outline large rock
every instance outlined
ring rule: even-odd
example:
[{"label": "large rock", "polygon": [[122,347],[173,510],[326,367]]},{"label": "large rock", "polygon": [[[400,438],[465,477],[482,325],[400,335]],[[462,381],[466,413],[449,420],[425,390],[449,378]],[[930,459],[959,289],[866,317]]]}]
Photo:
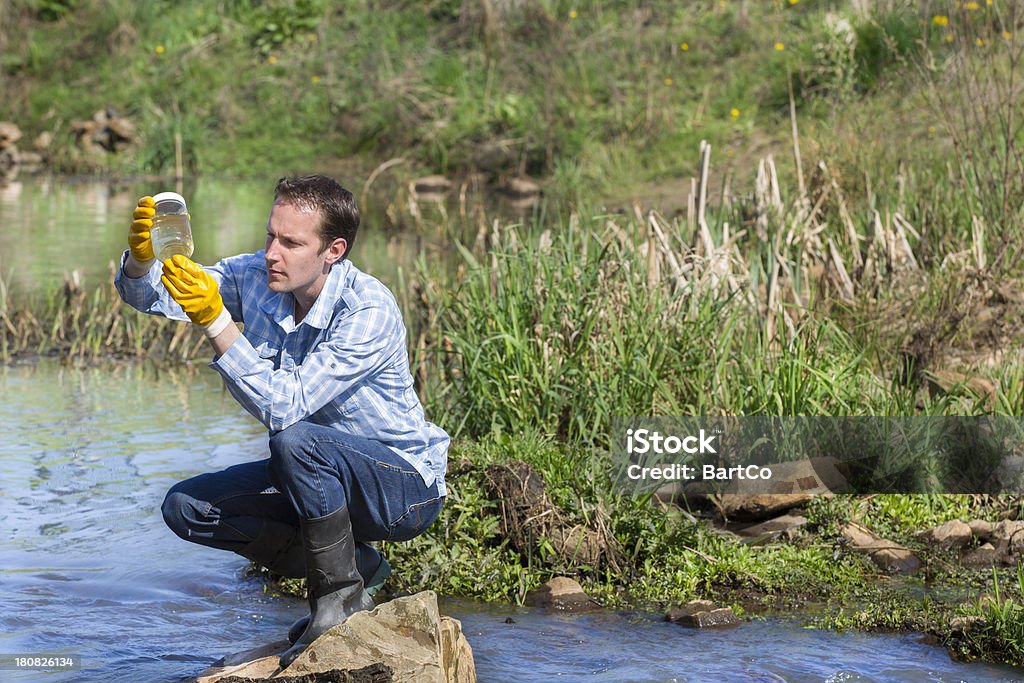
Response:
[{"label": "large rock", "polygon": [[862,525],[851,522],[844,527],[842,531],[843,535],[850,543],[855,551],[867,554],[878,567],[888,572],[905,573],[911,573],[917,571],[921,565],[920,560],[908,549],[894,542],[883,539]]},{"label": "large rock", "polygon": [[724,628],[740,625],[740,620],[730,608],[717,607],[713,602],[706,600],[695,600],[683,606],[671,609],[665,614],[665,620],[685,626],[699,628]]},{"label": "large rock", "polygon": [[[265,680],[334,672],[336,680],[392,680],[398,683],[473,683],[477,680],[471,649],[457,620],[439,614],[435,592],[427,591],[411,596],[395,599],[367,612],[359,612],[321,636],[286,669],[277,672],[279,656],[288,646],[287,641],[281,641],[229,657],[200,676],[196,683],[214,683],[231,676],[254,680]],[[391,678],[383,678],[381,665],[390,671]],[[337,672],[348,674],[349,678],[339,678]]]},{"label": "large rock", "polygon": [[527,595],[525,601],[526,605],[536,607],[550,608],[568,611],[584,611],[594,609],[597,605],[584,591],[578,582],[568,577],[554,577]]},{"label": "large rock", "polygon": [[926,542],[945,548],[961,549],[968,545],[973,537],[972,529],[968,524],[958,520],[951,520],[922,533],[921,538]]},{"label": "large rock", "polygon": [[12,145],[22,138],[22,133],[20,129],[15,123],[7,121],[0,121],[0,147]]},{"label": "large rock", "polygon": [[973,535],[985,541],[989,540],[992,536],[995,525],[991,522],[986,520],[976,519],[968,522],[967,525],[971,530]]},{"label": "large rock", "polygon": [[1007,552],[1014,555],[1021,553],[1024,548],[1024,520],[1004,520],[996,524],[992,530],[992,538],[996,545],[1005,545]]},{"label": "large rock", "polygon": [[804,515],[787,514],[772,519],[736,530],[737,535],[744,537],[758,539],[776,536],[784,536],[791,537],[800,528],[807,524],[808,520]]},{"label": "large rock", "polygon": [[995,547],[992,543],[985,543],[964,556],[962,561],[964,565],[972,567],[987,567],[1001,562],[1005,555],[1000,549]]},{"label": "large rock", "polygon": [[[767,479],[733,480],[722,490],[717,502],[722,515],[728,519],[740,521],[759,521],[777,516],[793,508],[806,504],[816,495],[824,495],[849,491],[848,468],[834,457],[823,457],[770,464],[771,478]],[[685,491],[688,498],[702,487],[706,485],[702,483]]]},{"label": "large rock", "polygon": [[722,495],[719,503],[719,507],[723,516],[728,519],[744,521],[759,521],[774,517],[791,509],[805,504],[813,498],[812,494],[762,494],[758,495],[726,494]]}]

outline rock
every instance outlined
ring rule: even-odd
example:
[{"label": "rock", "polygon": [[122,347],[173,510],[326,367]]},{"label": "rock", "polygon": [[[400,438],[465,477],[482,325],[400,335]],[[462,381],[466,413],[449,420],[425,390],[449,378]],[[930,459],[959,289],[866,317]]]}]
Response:
[{"label": "rock", "polygon": [[219,679],[219,683],[258,683],[265,680],[278,680],[284,683],[390,683],[394,681],[393,672],[383,664],[376,664],[352,670],[333,670],[283,678],[255,678],[248,676],[232,675]]},{"label": "rock", "polygon": [[26,172],[35,172],[40,170],[43,165],[43,158],[39,153],[27,151],[20,151],[19,156],[18,163],[21,169]]},{"label": "rock", "polygon": [[976,567],[982,567],[991,565],[997,563],[1001,560],[1002,554],[992,543],[985,543],[964,556],[962,561],[964,565]]},{"label": "rock", "polygon": [[[734,480],[720,493],[718,506],[724,518],[740,521],[761,521],[776,516],[810,501],[814,495],[840,493],[849,490],[847,466],[832,456],[771,464],[772,475],[770,479]],[[687,498],[698,492],[698,487],[687,486]]]},{"label": "rock", "polygon": [[848,475],[849,477],[849,467],[832,456],[777,463],[770,466],[772,473],[771,479],[766,481],[752,480],[745,482],[745,487],[754,486],[762,486],[768,488],[750,492],[780,494],[817,494],[842,493],[849,490]]},{"label": "rock", "polygon": [[808,502],[813,498],[811,494],[780,494],[776,495],[766,494],[754,495],[732,494],[723,494],[720,499],[719,504],[722,514],[728,519],[747,521],[761,521],[778,515]]},{"label": "rock", "polygon": [[975,631],[983,625],[986,621],[985,617],[978,615],[965,615],[952,618],[949,623],[949,630],[952,635],[964,635]]},{"label": "rock", "polygon": [[739,536],[751,538],[756,538],[768,535],[778,536],[779,535],[790,534],[801,527],[805,525],[808,521],[806,517],[800,515],[790,514],[786,514],[764,522],[745,527],[736,531]]},{"label": "rock", "polygon": [[583,611],[593,609],[598,606],[596,602],[586,594],[578,582],[568,577],[554,577],[526,596],[525,604],[529,606],[558,609],[568,611]]},{"label": "rock", "polygon": [[954,548],[959,549],[968,545],[974,537],[970,526],[959,520],[951,520],[921,534],[921,538],[926,542],[938,545],[944,548]]},{"label": "rock", "polygon": [[930,396],[940,396],[955,393],[960,387],[965,388],[980,398],[985,400],[991,406],[996,400],[998,385],[993,381],[986,378],[965,374],[950,370],[937,370],[925,373],[925,380]]},{"label": "rock", "polygon": [[13,176],[20,161],[20,154],[17,147],[11,145],[9,146],[0,146],[0,176]]},{"label": "rock", "polygon": [[671,609],[665,616],[665,620],[685,626],[699,628],[722,628],[735,626],[741,624],[740,620],[730,608],[718,608],[713,602],[706,600],[695,600],[681,607]]},{"label": "rock", "polygon": [[441,680],[445,683],[476,683],[475,663],[471,648],[465,636],[461,630],[461,623],[453,617],[441,616],[441,648],[442,676]]},{"label": "rock", "polygon": [[49,150],[52,144],[53,139],[53,135],[50,131],[45,131],[39,134],[33,141],[33,146],[42,153]]},{"label": "rock", "polygon": [[412,182],[412,188],[418,194],[422,195],[443,194],[449,192],[453,186],[452,181],[441,175],[431,175],[417,179]]},{"label": "rock", "polygon": [[[425,591],[412,596],[395,599],[367,612],[359,612],[321,636],[286,669],[275,677],[341,672],[351,677],[335,679],[345,681],[394,681],[398,683],[475,683],[476,677],[471,649],[457,620],[439,615],[435,592]],[[288,646],[287,641],[281,641],[229,657],[200,676],[196,683],[216,683],[231,675],[257,680],[267,680],[277,669],[279,656]],[[391,678],[381,678],[385,669],[391,672]],[[377,678],[365,678],[371,674]]]},{"label": "rock", "polygon": [[0,147],[12,145],[22,138],[22,133],[19,127],[12,122],[6,121],[0,121]]},{"label": "rock", "polygon": [[531,179],[523,177],[513,177],[508,179],[501,185],[500,190],[509,197],[515,199],[527,199],[536,197],[540,195],[541,191],[540,185]]},{"label": "rock", "polygon": [[992,539],[997,545],[1004,544],[1008,553],[1017,554],[1024,550],[1024,521],[1020,520],[1003,520],[994,526],[992,532]]},{"label": "rock", "polygon": [[851,522],[844,527],[842,532],[855,551],[867,554],[878,567],[888,572],[905,573],[911,573],[918,570],[921,565],[920,560],[908,549],[894,542],[883,539],[861,525]]},{"label": "rock", "polygon": [[109,108],[96,112],[91,120],[85,120],[72,123],[72,129],[75,133],[78,145],[85,151],[95,153],[117,152],[127,148],[133,141],[135,137],[135,129],[131,121],[123,117],[118,116],[114,110]]},{"label": "rock", "polygon": [[969,521],[967,524],[974,536],[984,540],[991,538],[994,527],[994,523],[984,520],[977,519]]}]

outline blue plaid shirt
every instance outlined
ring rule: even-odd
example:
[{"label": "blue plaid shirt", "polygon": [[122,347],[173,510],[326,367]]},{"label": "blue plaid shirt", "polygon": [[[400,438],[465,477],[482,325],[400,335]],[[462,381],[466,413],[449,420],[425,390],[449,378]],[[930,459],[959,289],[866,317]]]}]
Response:
[{"label": "blue plaid shirt", "polygon": [[[428,487],[436,481],[440,495],[446,495],[444,479],[450,438],[442,429],[427,421],[413,385],[406,346],[406,329],[393,294],[375,278],[359,271],[348,259],[335,264],[311,309],[297,326],[294,321],[294,296],[269,290],[263,251],[227,258],[204,269],[218,281],[224,305],[234,321],[244,323],[244,335],[210,365],[222,375],[230,392],[244,408],[274,433],[302,420],[382,442],[418,470]],[[159,265],[137,280],[123,275],[126,252],[114,283],[122,299],[136,310],[177,320],[189,320],[161,283]]]}]

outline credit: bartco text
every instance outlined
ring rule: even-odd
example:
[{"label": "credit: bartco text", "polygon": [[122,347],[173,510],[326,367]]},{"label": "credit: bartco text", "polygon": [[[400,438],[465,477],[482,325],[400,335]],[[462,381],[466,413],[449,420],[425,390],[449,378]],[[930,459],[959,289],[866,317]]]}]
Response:
[{"label": "credit: bartco text", "polygon": [[701,479],[705,481],[756,480],[767,480],[772,478],[772,472],[770,468],[756,465],[725,467],[718,467],[708,464],[699,468],[695,466],[680,464],[671,464],[651,466],[642,466],[634,463],[627,468],[627,476],[634,480],[663,480],[668,481],[691,480],[697,479],[699,474]]}]

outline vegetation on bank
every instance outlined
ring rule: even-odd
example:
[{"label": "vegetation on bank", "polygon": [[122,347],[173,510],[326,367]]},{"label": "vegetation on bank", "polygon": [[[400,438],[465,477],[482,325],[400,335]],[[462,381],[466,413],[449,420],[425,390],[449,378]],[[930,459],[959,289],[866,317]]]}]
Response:
[{"label": "vegetation on bank", "polygon": [[[578,194],[621,197],[640,186],[696,173],[692,151],[706,139],[747,174],[750,160],[766,150],[785,158],[783,173],[793,174],[788,151],[790,93],[808,146],[848,166],[846,181],[859,184],[863,173],[894,172],[901,160],[918,174],[943,167],[948,150],[993,144],[1000,153],[972,159],[970,163],[1005,171],[999,140],[1008,132],[998,124],[1006,100],[992,99],[1008,60],[1019,52],[1016,3],[876,0],[853,2],[693,2],[606,0],[578,5],[567,0],[432,0],[428,2],[300,0],[136,3],[125,0],[15,0],[0,7],[0,118],[18,122],[29,140],[44,132],[53,133],[50,166],[61,173],[172,174],[179,158],[186,173],[265,176],[356,161],[368,170],[393,157],[406,160],[390,172],[502,175],[524,173],[545,179],[549,193],[574,200]],[[128,116],[140,137],[126,152],[95,157],[75,147],[73,123],[108,107]],[[972,101],[985,103],[983,112],[966,112]]]}]

